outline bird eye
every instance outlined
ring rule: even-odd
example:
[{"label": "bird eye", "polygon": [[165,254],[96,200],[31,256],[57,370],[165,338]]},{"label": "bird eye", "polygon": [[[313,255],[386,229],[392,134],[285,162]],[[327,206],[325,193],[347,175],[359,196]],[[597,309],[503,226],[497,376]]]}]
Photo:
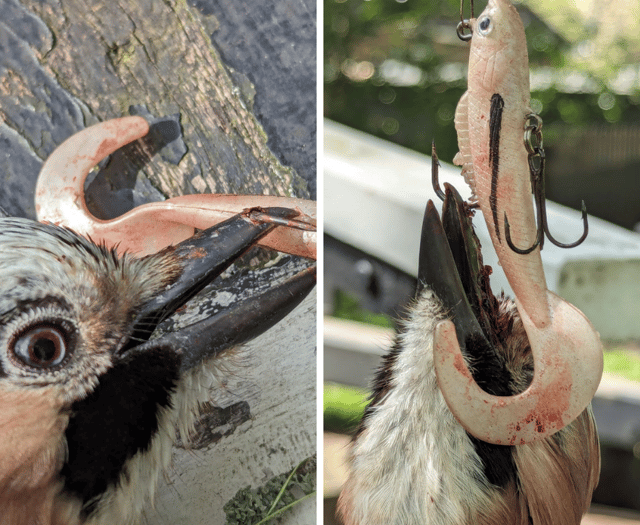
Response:
[{"label": "bird eye", "polygon": [[62,362],[66,354],[66,348],[65,333],[56,327],[50,326],[39,326],[30,329],[21,334],[15,341],[14,348],[14,352],[17,357],[26,364],[33,367],[42,368],[48,368],[56,366]]},{"label": "bird eye", "polygon": [[483,36],[487,36],[491,31],[493,26],[492,25],[491,18],[487,16],[484,16],[478,23],[478,27],[479,31]]}]

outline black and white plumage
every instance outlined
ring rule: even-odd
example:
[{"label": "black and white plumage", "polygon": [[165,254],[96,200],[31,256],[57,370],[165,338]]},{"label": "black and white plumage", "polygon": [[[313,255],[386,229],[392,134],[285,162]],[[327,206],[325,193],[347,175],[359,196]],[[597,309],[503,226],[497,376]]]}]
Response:
[{"label": "black and white plumage", "polygon": [[[168,465],[177,429],[187,436],[193,413],[205,391],[199,386],[204,368],[225,367],[225,359],[236,345],[251,339],[283,318],[314,287],[314,271],[306,271],[262,295],[232,306],[215,316],[175,332],[150,339],[156,326],[188,301],[274,225],[256,224],[242,214],[158,254],[139,259],[100,247],[66,229],[22,219],[0,219],[0,463],[0,522],[4,525],[132,524],[156,486],[159,473]],[[276,216],[288,212],[274,209]]]},{"label": "black and white plumage", "polygon": [[[418,292],[398,333],[395,344],[377,375],[372,400],[351,445],[349,457],[349,478],[340,496],[339,511],[347,525],[578,525],[590,502],[599,474],[600,461],[597,435],[590,406],[571,424],[546,439],[519,446],[492,445],[472,437],[460,425],[447,406],[438,385],[433,362],[433,336],[437,322],[453,317],[459,340],[467,340],[462,352],[477,384],[493,395],[512,395],[525,389],[533,377],[533,364],[527,337],[513,301],[492,295],[488,280],[489,270],[484,266],[468,214],[458,194],[449,185],[443,213],[444,229],[432,203],[427,207],[422,234]],[[476,334],[463,327],[472,325],[457,310],[458,305],[466,301],[484,334]],[[451,279],[461,280],[464,294],[454,292]]]}]

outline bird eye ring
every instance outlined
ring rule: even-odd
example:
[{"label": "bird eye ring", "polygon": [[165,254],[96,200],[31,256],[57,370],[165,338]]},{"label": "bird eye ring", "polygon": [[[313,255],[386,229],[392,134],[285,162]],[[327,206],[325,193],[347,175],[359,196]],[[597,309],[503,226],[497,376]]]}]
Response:
[{"label": "bird eye ring", "polygon": [[48,325],[41,325],[28,329],[15,339],[13,346],[13,351],[17,358],[30,367],[39,368],[50,368],[59,365],[64,359],[66,355],[67,344],[66,343],[65,332],[57,327]]}]

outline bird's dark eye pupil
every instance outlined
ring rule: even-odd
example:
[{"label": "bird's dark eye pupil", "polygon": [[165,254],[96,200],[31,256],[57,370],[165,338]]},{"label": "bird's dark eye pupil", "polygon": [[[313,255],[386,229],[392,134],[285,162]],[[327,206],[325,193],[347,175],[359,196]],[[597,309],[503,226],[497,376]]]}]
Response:
[{"label": "bird's dark eye pupil", "polygon": [[46,338],[40,338],[33,343],[33,354],[36,359],[42,362],[50,361],[54,358],[57,352],[56,343],[50,339]]},{"label": "bird's dark eye pupil", "polygon": [[60,364],[63,360],[66,354],[66,349],[65,332],[59,328],[54,326],[39,326],[27,330],[20,335],[15,341],[13,349],[15,355],[24,363],[32,367],[41,368],[48,368]]}]

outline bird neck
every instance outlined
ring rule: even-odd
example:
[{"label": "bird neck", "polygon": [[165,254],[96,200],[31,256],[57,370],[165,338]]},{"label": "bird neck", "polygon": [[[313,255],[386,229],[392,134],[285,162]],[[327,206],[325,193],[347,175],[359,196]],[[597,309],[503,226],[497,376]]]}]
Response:
[{"label": "bird neck", "polygon": [[487,497],[485,486],[477,480],[483,479],[482,464],[467,434],[450,412],[438,387],[433,362],[433,335],[436,324],[443,319],[442,309],[430,290],[426,290],[413,307],[403,329],[399,333],[395,349],[386,357],[384,367],[377,378],[373,404],[368,409],[351,451],[351,474],[341,497],[341,503],[347,524],[392,525],[460,525],[469,523],[470,506],[485,504]]}]

